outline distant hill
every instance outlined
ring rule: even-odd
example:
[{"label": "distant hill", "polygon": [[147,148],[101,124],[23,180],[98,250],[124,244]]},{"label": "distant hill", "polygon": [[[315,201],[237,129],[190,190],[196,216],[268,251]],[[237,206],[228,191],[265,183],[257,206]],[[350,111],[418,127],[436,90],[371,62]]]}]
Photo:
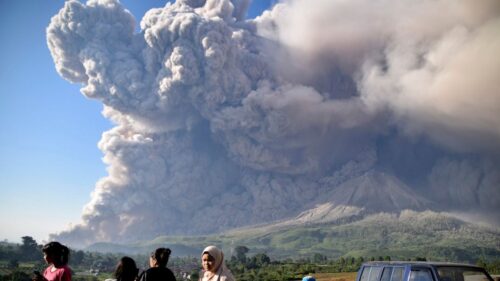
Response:
[{"label": "distant hill", "polygon": [[405,259],[418,256],[436,260],[475,262],[479,258],[493,259],[500,257],[500,229],[464,221],[450,214],[427,211],[420,212],[407,210],[396,213],[385,212],[370,214],[361,208],[349,206],[335,206],[327,204],[301,214],[297,218],[272,224],[238,229],[218,235],[207,236],[169,237],[159,237],[151,241],[145,241],[126,245],[103,243],[91,245],[87,250],[96,251],[134,253],[146,253],[159,246],[171,247],[175,256],[198,256],[203,248],[211,243],[222,246],[228,256],[232,255],[231,249],[238,245],[245,245],[251,250],[250,254],[264,252],[275,259],[309,257],[318,252],[329,257],[350,256],[390,256],[394,259]]}]

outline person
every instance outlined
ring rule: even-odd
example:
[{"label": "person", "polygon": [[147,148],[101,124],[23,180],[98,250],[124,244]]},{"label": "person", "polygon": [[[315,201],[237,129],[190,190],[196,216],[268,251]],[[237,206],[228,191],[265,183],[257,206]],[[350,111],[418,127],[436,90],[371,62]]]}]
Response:
[{"label": "person", "polygon": [[118,264],[115,269],[114,274],[115,279],[107,279],[104,281],[135,281],[138,275],[139,270],[136,265],[135,261],[131,258],[127,256],[123,256],[120,260]]},{"label": "person", "polygon": [[68,265],[69,257],[69,249],[65,246],[58,242],[54,241],[48,243],[43,246],[42,251],[44,255],[44,259],[48,265],[48,266],[44,271],[42,276],[39,272],[35,272],[35,276],[32,281],[71,281],[71,270]]},{"label": "person", "polygon": [[149,260],[150,268],[143,272],[139,278],[139,281],[176,281],[175,277],[171,270],[166,267],[170,256],[171,250],[167,248],[159,248],[151,253]]},{"label": "person", "polygon": [[233,281],[235,280],[231,272],[226,266],[224,262],[224,256],[222,251],[215,246],[207,246],[203,251],[201,257],[203,270],[201,271],[199,281]]}]

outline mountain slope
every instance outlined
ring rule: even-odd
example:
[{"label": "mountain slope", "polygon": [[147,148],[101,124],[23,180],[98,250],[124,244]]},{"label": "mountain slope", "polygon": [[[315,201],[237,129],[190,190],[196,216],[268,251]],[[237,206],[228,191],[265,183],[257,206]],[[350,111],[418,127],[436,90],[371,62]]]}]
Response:
[{"label": "mountain slope", "polygon": [[269,228],[263,229],[255,229],[247,234],[241,233],[230,237],[246,245],[250,245],[274,255],[285,257],[291,255],[310,255],[314,253],[321,253],[330,256],[348,255],[355,256],[371,256],[388,255],[400,258],[407,258],[417,256],[424,256],[439,260],[447,260],[472,261],[481,256],[497,257],[500,253],[500,230],[463,221],[449,214],[428,211],[418,212],[406,210],[398,214],[382,213],[370,215],[360,220],[343,224],[323,224],[295,226],[273,232],[268,232]]},{"label": "mountain slope", "polygon": [[238,245],[246,245],[253,253],[264,252],[274,258],[290,258],[307,257],[319,253],[330,257],[349,256],[390,256],[397,259],[404,259],[420,256],[435,260],[475,262],[479,257],[488,258],[497,258],[500,254],[500,229],[466,221],[452,214],[435,212],[428,210],[435,207],[434,203],[415,193],[412,189],[392,175],[378,171],[370,171],[358,177],[345,181],[324,195],[326,202],[304,211],[296,217],[262,225],[245,227],[228,231],[219,235],[182,237],[159,237],[153,240],[134,243],[123,248],[115,244],[95,244],[88,250],[99,250],[146,253],[157,247],[164,246],[170,247],[175,255],[191,255],[198,256],[200,251],[207,245],[214,244],[221,246],[230,255],[233,248]]},{"label": "mountain slope", "polygon": [[382,172],[374,171],[370,171],[360,176],[349,180],[334,189],[328,196],[332,204],[337,206],[341,205],[348,206],[354,206],[362,208],[369,213],[380,212],[398,212],[406,209],[417,210],[424,210],[432,207],[433,204],[428,200],[415,193],[410,187],[392,175]]},{"label": "mountain slope", "polygon": [[266,224],[259,225],[257,228],[254,226],[244,227],[228,231],[228,233],[236,233],[241,231],[253,233],[254,229],[260,229],[269,232],[293,226],[310,225],[330,223],[331,224],[341,224],[359,220],[368,215],[383,212],[399,213],[404,210],[417,210],[421,211],[434,207],[433,203],[417,194],[412,189],[392,175],[385,173],[372,170],[358,177],[346,181],[324,196],[327,202],[322,204],[317,205],[313,208],[303,211],[296,217]]},{"label": "mountain slope", "polygon": [[[208,244],[215,244],[223,247],[228,256],[232,256],[231,249],[238,245],[246,245],[252,253],[263,252],[274,258],[287,258],[310,257],[316,253],[320,253],[330,257],[349,256],[384,256],[388,255],[395,259],[404,259],[421,256],[435,260],[475,262],[480,256],[489,259],[500,257],[500,229],[493,228],[463,221],[450,214],[427,211],[423,212],[416,212],[407,210],[397,214],[393,213],[382,213],[369,215],[361,219],[346,223],[327,223],[311,225],[282,225],[278,227],[265,226],[242,230],[211,236],[183,237],[159,237],[155,240],[127,245],[129,252],[132,248],[135,253],[146,253],[155,247],[164,246],[170,247],[175,255],[181,256],[186,255],[198,256],[200,251]],[[108,249],[112,247],[116,250],[120,249],[120,245],[106,245]],[[103,245],[96,245],[87,250],[99,250]]]}]

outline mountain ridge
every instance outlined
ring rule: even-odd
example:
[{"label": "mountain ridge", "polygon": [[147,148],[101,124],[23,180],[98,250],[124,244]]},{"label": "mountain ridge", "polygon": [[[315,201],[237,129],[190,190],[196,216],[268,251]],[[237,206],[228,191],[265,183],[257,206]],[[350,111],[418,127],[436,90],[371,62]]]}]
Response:
[{"label": "mountain ridge", "polygon": [[143,241],[126,245],[126,252],[122,249],[120,244],[104,243],[91,245],[85,250],[96,251],[104,249],[113,252],[136,253],[146,253],[157,247],[168,247],[172,249],[174,255],[183,256],[198,256],[200,251],[207,245],[214,244],[222,247],[231,257],[233,248],[238,245],[245,245],[250,249],[250,253],[265,253],[276,259],[310,257],[317,253],[336,258],[342,256],[389,256],[400,259],[405,259],[417,256],[426,257],[433,260],[474,262],[481,257],[488,259],[497,258],[500,254],[500,229],[464,221],[451,214],[428,211],[421,212],[409,210],[398,213],[385,213],[371,214],[347,223],[328,223],[285,225],[278,227],[262,226],[251,229],[247,228],[208,236],[164,236],[148,241]]},{"label": "mountain ridge", "polygon": [[385,172],[371,170],[359,176],[348,180],[333,189],[329,195],[330,201],[335,205],[357,206],[365,208],[368,212],[400,211],[405,209],[422,210],[432,208],[434,204],[430,200],[423,197],[414,192],[411,188],[394,176]]}]

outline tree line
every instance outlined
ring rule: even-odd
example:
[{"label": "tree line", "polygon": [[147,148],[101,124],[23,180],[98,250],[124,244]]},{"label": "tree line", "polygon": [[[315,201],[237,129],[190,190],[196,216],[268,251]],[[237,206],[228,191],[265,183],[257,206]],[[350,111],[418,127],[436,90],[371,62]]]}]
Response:
[{"label": "tree line", "polygon": [[[391,261],[391,256],[353,257],[349,256],[333,258],[317,253],[307,257],[297,257],[280,260],[273,260],[265,253],[257,253],[249,256],[250,249],[245,246],[237,246],[232,249],[233,255],[227,258],[227,265],[239,281],[253,280],[267,280],[272,281],[293,280],[308,274],[321,273],[356,272],[364,262],[378,260]],[[30,281],[32,269],[42,271],[46,266],[43,260],[42,247],[31,236],[23,236],[21,244],[16,244],[4,242],[0,242],[0,281]],[[70,265],[75,272],[86,272],[87,274],[75,274],[73,281],[96,281],[111,277],[117,262],[124,255],[118,254],[107,254],[77,250],[71,250]],[[184,280],[188,275],[191,280],[197,280],[200,267],[199,257],[173,257],[169,263],[169,265],[177,275],[178,280]],[[500,274],[500,259],[488,260],[480,258],[476,263],[485,268],[492,274]],[[147,268],[148,255],[131,255],[136,261],[139,267]],[[426,261],[426,257],[415,257],[409,260]]]}]

